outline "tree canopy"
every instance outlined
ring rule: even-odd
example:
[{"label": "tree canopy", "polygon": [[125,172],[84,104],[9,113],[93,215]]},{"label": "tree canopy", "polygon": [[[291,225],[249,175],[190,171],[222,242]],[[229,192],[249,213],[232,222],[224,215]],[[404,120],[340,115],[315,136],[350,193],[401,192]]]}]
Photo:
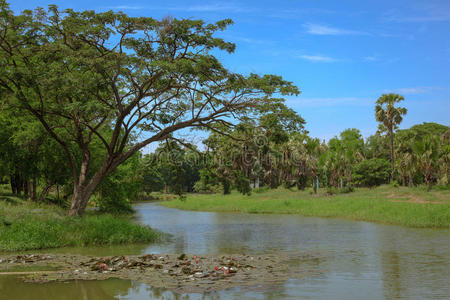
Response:
[{"label": "tree canopy", "polygon": [[396,130],[403,119],[403,115],[406,115],[408,109],[401,107],[396,107],[395,105],[400,102],[404,100],[404,97],[398,94],[391,93],[389,94],[384,94],[376,101],[375,112],[376,121],[380,122],[379,127],[379,131],[386,131],[390,138],[391,162],[391,180],[394,176],[395,165],[394,142],[394,130]]},{"label": "tree canopy", "polygon": [[[216,49],[233,52],[235,45],[215,36],[216,32],[224,29],[233,22],[228,19],[211,24],[196,20],[166,18],[161,20],[145,17],[130,17],[123,13],[85,11],[79,12],[69,9],[62,11],[52,4],[47,10],[40,8],[17,15],[10,10],[7,3],[2,0],[0,6],[0,97],[2,102],[13,108],[32,115],[64,150],[72,173],[74,189],[70,215],[81,215],[89,198],[104,178],[140,149],[151,143],[174,137],[174,133],[184,128],[210,128],[218,131],[216,124],[233,126],[233,119],[256,113],[259,108],[282,102],[276,95],[294,95],[299,93],[297,87],[279,76],[269,75],[243,75],[228,71],[210,51]],[[95,169],[91,164],[93,142],[103,149],[101,164]]]}]

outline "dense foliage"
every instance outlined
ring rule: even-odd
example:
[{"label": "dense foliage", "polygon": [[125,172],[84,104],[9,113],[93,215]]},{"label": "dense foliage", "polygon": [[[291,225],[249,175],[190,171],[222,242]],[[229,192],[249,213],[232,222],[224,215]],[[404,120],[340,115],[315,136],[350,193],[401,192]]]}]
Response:
[{"label": "dense foliage", "polygon": [[[233,188],[246,195],[259,188],[296,187],[301,190],[311,186],[316,193],[318,187],[331,187],[349,191],[355,186],[375,186],[394,180],[407,187],[420,184],[448,186],[450,178],[450,129],[445,125],[426,123],[403,130],[397,130],[407,109],[396,105],[404,98],[396,94],[384,94],[375,102],[375,119],[380,122],[379,131],[365,140],[357,128],[348,129],[326,142],[310,136],[304,129],[305,120],[293,110],[284,106],[282,96],[299,94],[298,88],[280,77],[272,75],[240,75],[227,70],[213,54],[213,50],[234,51],[234,45],[214,36],[216,32],[225,29],[232,21],[225,20],[212,24],[194,20],[135,18],[122,13],[62,10],[54,6],[14,15],[4,0],[0,0],[0,164],[0,180],[10,184],[12,192],[38,202],[51,201],[70,208],[70,215],[82,215],[89,200],[103,211],[115,212],[130,211],[132,200],[147,196],[152,192],[183,194],[189,192],[229,194]],[[182,136],[199,134],[187,130],[203,130],[207,132],[203,144],[189,143]],[[159,143],[156,151],[143,155],[142,148],[153,143]]]},{"label": "dense foliage", "polygon": [[[41,140],[36,134],[40,132],[57,145],[64,158],[64,168],[56,168],[70,174],[54,174],[56,178],[71,180],[72,191],[69,215],[82,215],[90,198],[97,192],[102,182],[131,157],[149,144],[176,138],[175,134],[181,130],[191,128],[201,129],[232,125],[231,120],[253,115],[272,106],[283,106],[280,96],[300,94],[297,87],[275,75],[239,74],[226,69],[212,53],[219,50],[234,52],[235,45],[215,36],[217,32],[224,29],[233,22],[228,19],[209,24],[201,20],[165,18],[161,20],[145,17],[130,17],[123,13],[65,10],[61,11],[53,4],[47,9],[27,10],[16,16],[5,0],[0,0],[0,109],[11,115],[8,120],[20,118],[36,127],[32,134],[26,134],[30,139]],[[17,176],[12,180],[14,193],[22,193],[22,186],[28,186],[29,175],[14,171]],[[39,146],[29,143],[35,152],[27,151],[35,156]],[[27,157],[20,162],[33,160]]]},{"label": "dense foliage", "polygon": [[389,176],[390,166],[388,161],[384,159],[378,158],[371,158],[373,159],[364,160],[355,166],[354,171],[354,181],[356,185],[365,186],[377,186],[387,182]]}]

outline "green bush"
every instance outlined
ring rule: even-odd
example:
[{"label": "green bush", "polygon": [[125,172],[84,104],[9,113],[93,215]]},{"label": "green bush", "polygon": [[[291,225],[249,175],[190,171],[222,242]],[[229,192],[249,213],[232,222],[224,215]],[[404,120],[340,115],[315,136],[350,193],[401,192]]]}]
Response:
[{"label": "green bush", "polygon": [[269,190],[269,186],[267,185],[265,186],[253,189],[252,192],[259,193],[263,193],[268,191]]},{"label": "green bush", "polygon": [[338,191],[337,190],[335,187],[330,187],[332,186],[328,187],[327,188],[327,194],[329,195],[333,195],[337,194]]},{"label": "green bush", "polygon": [[354,188],[351,186],[346,186],[342,188],[330,187],[327,188],[327,194],[329,195],[342,194],[354,192]]},{"label": "green bush", "polygon": [[390,170],[390,164],[388,160],[377,158],[371,158],[373,159],[365,160],[361,161],[358,165],[356,165],[353,171],[353,180],[356,185],[360,186],[364,186],[368,187],[377,186],[387,182],[389,178]]},{"label": "green bush", "polygon": [[392,187],[397,188],[400,186],[398,182],[395,180],[393,180],[390,184]]},{"label": "green bush", "polygon": [[194,185],[194,191],[200,193],[222,193],[223,191],[223,187],[219,184],[210,184],[200,180],[201,181],[197,181]]},{"label": "green bush", "polygon": [[350,186],[346,186],[343,188],[339,189],[339,192],[342,193],[349,193],[354,192],[354,188],[353,187],[349,185]]},{"label": "green bush", "polygon": [[112,214],[132,213],[133,211],[131,204],[131,202],[128,198],[129,194],[124,184],[117,182],[113,177],[109,177],[104,180],[100,186],[99,192],[96,197],[95,202],[96,206],[103,212],[114,213]]}]

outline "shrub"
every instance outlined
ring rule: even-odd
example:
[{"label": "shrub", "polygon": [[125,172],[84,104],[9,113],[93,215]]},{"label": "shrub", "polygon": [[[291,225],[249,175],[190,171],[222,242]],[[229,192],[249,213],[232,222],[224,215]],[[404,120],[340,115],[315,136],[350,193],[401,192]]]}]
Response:
[{"label": "shrub", "polygon": [[253,189],[252,192],[258,193],[262,193],[267,191],[269,190],[269,186],[266,185],[266,186],[261,187]]},{"label": "shrub", "polygon": [[350,186],[345,186],[344,188],[340,189],[339,190],[340,193],[349,193],[354,192],[354,188],[353,187],[349,185]]},{"label": "shrub", "polygon": [[390,184],[392,187],[397,188],[399,187],[399,183],[395,180],[393,180]]},{"label": "shrub", "polygon": [[194,191],[200,193],[222,193],[223,191],[223,187],[219,184],[213,184],[205,183],[204,181],[200,180],[201,181],[197,181],[194,185]]},{"label": "shrub", "polygon": [[337,194],[337,189],[335,187],[331,187],[331,186],[327,188],[327,193],[328,195],[332,195]]},{"label": "shrub", "polygon": [[371,159],[362,161],[354,168],[353,173],[353,179],[355,184],[359,186],[366,186],[370,187],[373,186],[377,186],[387,182],[389,177],[390,171],[390,164],[388,160],[377,158],[373,158]]},{"label": "shrub", "polygon": [[354,191],[354,188],[351,186],[346,186],[342,188],[328,187],[327,190],[327,194],[330,195],[341,194],[346,193],[350,193]]},{"label": "shrub", "polygon": [[96,201],[96,205],[101,211],[115,214],[128,213],[132,213],[133,211],[129,197],[128,199],[129,194],[126,188],[125,184],[118,182],[113,177],[109,177],[104,180],[100,186]]}]

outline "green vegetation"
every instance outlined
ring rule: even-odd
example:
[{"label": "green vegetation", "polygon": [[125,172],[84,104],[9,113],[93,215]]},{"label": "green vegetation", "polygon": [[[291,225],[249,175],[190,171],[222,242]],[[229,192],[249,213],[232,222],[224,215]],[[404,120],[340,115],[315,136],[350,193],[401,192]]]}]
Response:
[{"label": "green vegetation", "polygon": [[404,100],[404,97],[400,95],[391,93],[392,94],[384,94],[376,101],[375,112],[376,121],[380,122],[379,126],[379,130],[388,134],[390,143],[391,175],[391,179],[395,178],[394,177],[395,163],[394,135],[394,131],[403,120],[403,115],[406,115],[408,109],[401,107],[396,107],[395,104],[400,102]]},{"label": "green vegetation", "polygon": [[404,187],[395,188],[388,185],[384,185],[373,189],[365,188],[358,188],[352,193],[339,194],[331,196],[324,190],[320,189],[316,196],[311,190],[300,191],[291,189],[275,189],[254,193],[250,196],[244,196],[235,192],[230,195],[225,196],[217,194],[189,194],[186,201],[174,200],[162,202],[161,204],[168,207],[190,210],[232,212],[298,214],[304,216],[344,218],[354,220],[369,221],[418,227],[450,228],[450,190],[437,190],[427,191],[425,187],[408,188]]},{"label": "green vegetation", "polygon": [[130,217],[89,212],[84,217],[68,217],[66,211],[54,205],[39,204],[11,196],[0,196],[0,251],[13,251],[75,246],[107,245],[158,241],[161,237],[161,233],[154,231],[149,227],[133,223]]},{"label": "green vegetation", "polygon": [[[53,6],[15,14],[5,0],[0,1],[0,97],[0,184],[10,184],[13,195],[31,200],[34,204],[19,205],[28,212],[28,205],[56,204],[71,216],[82,216],[88,205],[96,206],[102,212],[115,213],[132,212],[131,203],[157,192],[172,193],[183,199],[186,192],[230,194],[233,189],[244,195],[258,194],[255,198],[271,193],[284,195],[283,203],[291,203],[293,194],[280,192],[280,187],[298,189],[298,205],[305,205],[301,212],[308,213],[307,186],[316,195],[320,186],[335,198],[318,194],[313,203],[324,207],[311,206],[314,215],[344,216],[382,221],[386,218],[358,205],[378,195],[375,190],[360,189],[353,193],[356,187],[371,187],[389,183],[394,186],[411,187],[426,185],[432,198],[434,187],[448,188],[450,181],[450,127],[427,122],[404,130],[397,130],[408,110],[396,105],[405,98],[397,94],[383,94],[375,103],[375,118],[380,124],[377,132],[365,139],[357,128],[349,128],[327,141],[310,136],[304,127],[306,121],[295,111],[284,104],[284,97],[298,95],[301,91],[292,83],[274,75],[240,74],[228,70],[215,55],[220,50],[234,52],[235,45],[215,36],[233,22],[228,19],[209,24],[201,20],[165,18],[161,20],[145,17],[129,17],[125,13],[63,10]],[[127,222],[119,217],[116,221],[108,215],[89,215],[84,220],[56,218],[49,220],[31,214],[30,218],[16,219],[5,231],[16,233],[18,242],[22,230],[37,231],[36,236],[23,238],[47,245],[125,242],[127,226],[115,226],[113,222]],[[446,205],[431,206],[428,211],[413,213],[412,224],[405,217],[420,206],[415,203],[394,204],[381,196],[375,207],[382,205],[407,208],[404,221],[401,213],[386,222],[419,226],[446,226]],[[204,149],[186,140],[188,130],[207,130],[209,136],[203,140]],[[119,232],[98,239],[93,231],[102,227]],[[71,230],[85,232],[85,237],[56,237],[56,231],[68,235]],[[149,144],[159,144],[155,152],[143,155],[141,150]],[[242,198],[233,194],[226,198],[216,195],[208,196],[226,202]],[[38,236],[48,228],[48,239]],[[203,199],[203,194],[189,197]],[[421,189],[410,190],[413,195]]]},{"label": "green vegetation", "polygon": [[[15,14],[5,0],[0,0],[0,22],[2,29],[0,36],[0,89],[1,111],[8,126],[24,133],[26,140],[10,139],[26,145],[26,159],[21,169],[9,170],[14,192],[19,193],[31,180],[34,184],[39,176],[54,180],[44,183],[54,185],[56,179],[65,181],[72,189],[69,215],[83,215],[90,198],[96,193],[103,181],[132,156],[151,143],[177,139],[175,133],[184,129],[214,129],[220,132],[220,125],[227,124],[236,117],[252,116],[262,106],[284,106],[282,96],[299,95],[299,90],[295,85],[279,76],[254,74],[244,75],[228,70],[214,54],[221,50],[231,53],[235,48],[234,44],[217,37],[217,33],[233,23],[228,19],[209,24],[201,20],[165,18],[160,21],[149,17],[133,17],[111,11],[98,13],[91,11],[78,12],[71,9],[60,10],[54,5],[49,5],[48,9],[39,8]],[[53,155],[58,157],[54,176],[42,175],[31,157],[39,159],[42,137],[48,140],[42,147],[56,148]],[[26,168],[27,173],[18,172]]]}]

